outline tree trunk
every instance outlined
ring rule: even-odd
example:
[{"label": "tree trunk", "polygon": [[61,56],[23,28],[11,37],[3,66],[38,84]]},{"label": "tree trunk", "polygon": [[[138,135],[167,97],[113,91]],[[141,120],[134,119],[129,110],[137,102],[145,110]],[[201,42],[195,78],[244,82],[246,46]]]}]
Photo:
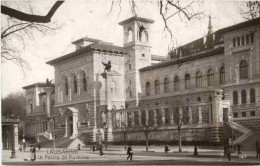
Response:
[{"label": "tree trunk", "polygon": [[146,151],[148,151],[148,134],[146,134]]},{"label": "tree trunk", "polygon": [[182,147],[181,140],[182,142],[181,138],[182,140],[181,135],[181,130],[179,128],[178,132],[179,136],[179,152],[182,152]]}]

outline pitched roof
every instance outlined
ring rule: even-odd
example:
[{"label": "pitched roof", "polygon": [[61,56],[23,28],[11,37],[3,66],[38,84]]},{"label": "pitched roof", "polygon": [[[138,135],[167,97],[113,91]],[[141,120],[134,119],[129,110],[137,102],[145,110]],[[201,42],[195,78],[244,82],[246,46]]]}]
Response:
[{"label": "pitched roof", "polygon": [[135,16],[133,17],[132,17],[123,21],[119,22],[119,25],[123,25],[134,20],[145,22],[150,23],[154,23],[154,20],[149,19]]},{"label": "pitched roof", "polygon": [[94,43],[89,45],[76,50],[76,51],[73,52],[60,57],[54,59],[47,62],[46,63],[50,65],[53,65],[60,62],[76,57],[81,55],[87,52],[94,51],[94,50],[98,50],[108,52],[112,52],[124,54],[128,53],[121,47],[117,46],[104,42],[97,42],[99,43]]},{"label": "pitched roof", "polygon": [[[36,83],[23,87],[23,89],[28,89],[34,87],[50,87],[50,84],[48,84],[41,82],[37,82],[39,83]],[[51,87],[54,87],[56,85],[53,83],[51,83]]]}]

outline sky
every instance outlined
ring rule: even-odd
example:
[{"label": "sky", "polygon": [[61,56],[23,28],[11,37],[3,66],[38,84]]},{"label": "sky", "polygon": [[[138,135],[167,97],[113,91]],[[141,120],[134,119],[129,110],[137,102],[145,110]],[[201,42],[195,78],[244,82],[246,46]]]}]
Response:
[{"label": "sky", "polygon": [[[118,25],[119,22],[133,16],[129,7],[128,1],[122,0],[121,7],[121,14],[117,3],[109,16],[111,1],[107,0],[102,0],[98,1],[92,0],[80,0],[74,1],[70,0],[66,0],[60,7],[53,16],[52,21],[63,26],[49,35],[35,35],[35,41],[27,41],[27,45],[21,50],[21,55],[30,65],[30,70],[21,71],[21,68],[10,62],[5,62],[1,64],[1,92],[2,98],[7,96],[8,94],[23,91],[22,87],[38,82],[45,82],[47,78],[54,79],[54,68],[46,63],[48,61],[74,51],[74,46],[71,42],[86,36],[114,43],[114,45],[123,46],[123,31],[122,26]],[[154,20],[155,22],[152,26],[150,34],[150,39],[152,46],[152,54],[163,56],[167,56],[168,49],[171,42],[170,35],[165,33],[162,19],[159,14],[158,6],[153,2],[148,0],[138,4],[137,11],[138,16],[149,18]],[[238,12],[237,7],[239,2],[229,1],[206,1],[199,7],[194,9],[200,9],[206,16],[211,15],[213,28],[214,31],[244,21]],[[187,22],[182,22],[177,16],[169,21],[169,26],[171,29],[175,40],[181,45],[192,41],[202,37],[207,33],[208,17],[203,16],[198,20]],[[39,0],[31,2],[32,9],[38,14],[45,15],[55,2],[51,0]],[[26,12],[26,6],[23,2],[17,2],[19,9]],[[7,24],[2,19],[1,24]],[[18,5],[21,3],[24,5]]]}]

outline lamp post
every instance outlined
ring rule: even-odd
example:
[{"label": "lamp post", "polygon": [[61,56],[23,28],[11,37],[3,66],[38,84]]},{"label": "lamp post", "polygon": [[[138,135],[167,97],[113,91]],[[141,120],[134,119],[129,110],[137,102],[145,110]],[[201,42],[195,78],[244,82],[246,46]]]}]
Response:
[{"label": "lamp post", "polygon": [[126,151],[126,132],[127,134],[126,129],[125,123],[121,128],[121,130],[124,136],[124,147]]},{"label": "lamp post", "polygon": [[[15,124],[14,124],[12,126],[12,130],[11,134],[12,132],[11,136],[12,144],[11,157],[9,158],[13,159],[16,158],[15,143],[15,125],[14,127]],[[15,117],[13,113],[12,113],[10,117],[11,121],[13,121],[13,123],[14,123],[15,119]]]},{"label": "lamp post", "polygon": [[56,147],[55,142],[55,138],[54,127],[55,129],[54,118],[56,117],[53,117],[52,120],[52,129],[53,133],[52,131],[53,143],[53,150],[55,150],[55,145]]}]

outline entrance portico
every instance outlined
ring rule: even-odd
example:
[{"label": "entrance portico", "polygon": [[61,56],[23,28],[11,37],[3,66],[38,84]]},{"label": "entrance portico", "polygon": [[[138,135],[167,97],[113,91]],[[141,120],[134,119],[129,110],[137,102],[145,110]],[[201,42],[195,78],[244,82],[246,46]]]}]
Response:
[{"label": "entrance portico", "polygon": [[65,120],[65,133],[64,137],[70,137],[68,138],[73,139],[77,137],[78,133],[78,128],[77,124],[78,120],[78,110],[76,108],[72,107],[68,107],[64,114]]}]

